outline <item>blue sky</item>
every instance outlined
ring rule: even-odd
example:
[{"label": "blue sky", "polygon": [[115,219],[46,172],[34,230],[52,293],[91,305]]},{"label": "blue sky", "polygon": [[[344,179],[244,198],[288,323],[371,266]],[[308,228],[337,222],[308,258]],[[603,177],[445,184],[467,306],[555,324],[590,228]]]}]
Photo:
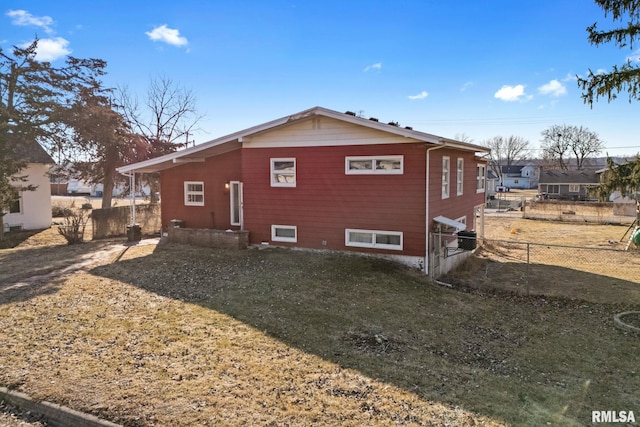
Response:
[{"label": "blue sky", "polygon": [[600,8],[591,0],[500,0],[447,2],[432,0],[360,1],[238,0],[126,1],[1,1],[0,46],[3,50],[32,41],[36,34],[41,40],[41,58],[60,64],[66,54],[81,58],[100,58],[108,61],[105,86],[125,86],[142,100],[152,78],[162,76],[195,93],[199,112],[204,115],[195,139],[199,143],[318,105],[340,111],[362,111],[365,117],[374,117],[445,137],[465,136],[477,143],[492,137],[515,135],[528,139],[535,150],[540,146],[540,133],[553,124],[582,125],[599,134],[610,155],[630,155],[640,152],[640,139],[635,128],[640,103],[629,103],[625,93],[612,103],[601,100],[591,108],[583,103],[574,77],[622,63],[636,52],[609,46],[594,47],[588,43],[586,27],[596,22],[604,28],[610,27]]}]

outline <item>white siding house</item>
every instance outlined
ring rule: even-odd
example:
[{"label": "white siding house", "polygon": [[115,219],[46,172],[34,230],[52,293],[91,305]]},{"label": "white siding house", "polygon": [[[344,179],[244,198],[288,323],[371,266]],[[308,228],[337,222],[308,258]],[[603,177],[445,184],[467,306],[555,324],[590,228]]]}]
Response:
[{"label": "white siding house", "polygon": [[55,163],[36,141],[20,150],[19,156],[28,162],[27,167],[20,172],[20,176],[27,176],[27,181],[21,184],[37,187],[34,191],[20,191],[16,200],[2,218],[4,231],[17,230],[34,230],[50,228],[52,220],[51,197],[50,181],[48,174],[51,167]]}]

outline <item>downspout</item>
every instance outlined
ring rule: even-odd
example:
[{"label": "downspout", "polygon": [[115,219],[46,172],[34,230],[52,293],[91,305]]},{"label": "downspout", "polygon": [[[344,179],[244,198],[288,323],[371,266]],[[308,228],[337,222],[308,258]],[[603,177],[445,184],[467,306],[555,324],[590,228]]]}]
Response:
[{"label": "downspout", "polygon": [[447,147],[447,143],[443,141],[440,142],[443,144],[435,147],[428,148],[426,152],[426,194],[425,217],[425,274],[429,275],[429,255],[430,257],[429,248],[429,235],[430,237],[429,225],[430,219],[429,210],[430,190],[429,192],[430,169],[430,153],[435,150]]}]

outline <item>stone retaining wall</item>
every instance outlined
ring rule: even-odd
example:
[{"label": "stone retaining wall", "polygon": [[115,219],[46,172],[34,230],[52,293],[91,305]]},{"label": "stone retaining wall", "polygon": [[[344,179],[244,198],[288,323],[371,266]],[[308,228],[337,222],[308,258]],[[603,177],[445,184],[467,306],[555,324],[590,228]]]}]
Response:
[{"label": "stone retaining wall", "polygon": [[187,244],[197,246],[230,249],[246,249],[248,246],[249,231],[230,231],[210,229],[178,228],[168,228],[168,238],[169,242],[174,243]]}]

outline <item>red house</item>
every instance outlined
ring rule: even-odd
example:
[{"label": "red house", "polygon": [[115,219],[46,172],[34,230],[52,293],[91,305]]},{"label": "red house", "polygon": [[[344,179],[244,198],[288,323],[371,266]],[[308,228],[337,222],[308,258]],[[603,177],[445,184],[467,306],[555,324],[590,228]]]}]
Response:
[{"label": "red house", "polygon": [[[129,175],[146,172],[160,172],[162,199],[162,223],[165,230],[172,226],[172,220],[180,219],[187,228],[246,230],[249,234],[249,243],[371,253],[397,259],[436,275],[446,269],[443,246],[451,245],[457,231],[475,229],[478,211],[484,204],[486,160],[477,155],[489,152],[486,148],[356,116],[317,107],[215,139],[172,154],[119,168],[119,172]],[[430,239],[430,233],[436,230],[451,231],[452,239]]]}]

